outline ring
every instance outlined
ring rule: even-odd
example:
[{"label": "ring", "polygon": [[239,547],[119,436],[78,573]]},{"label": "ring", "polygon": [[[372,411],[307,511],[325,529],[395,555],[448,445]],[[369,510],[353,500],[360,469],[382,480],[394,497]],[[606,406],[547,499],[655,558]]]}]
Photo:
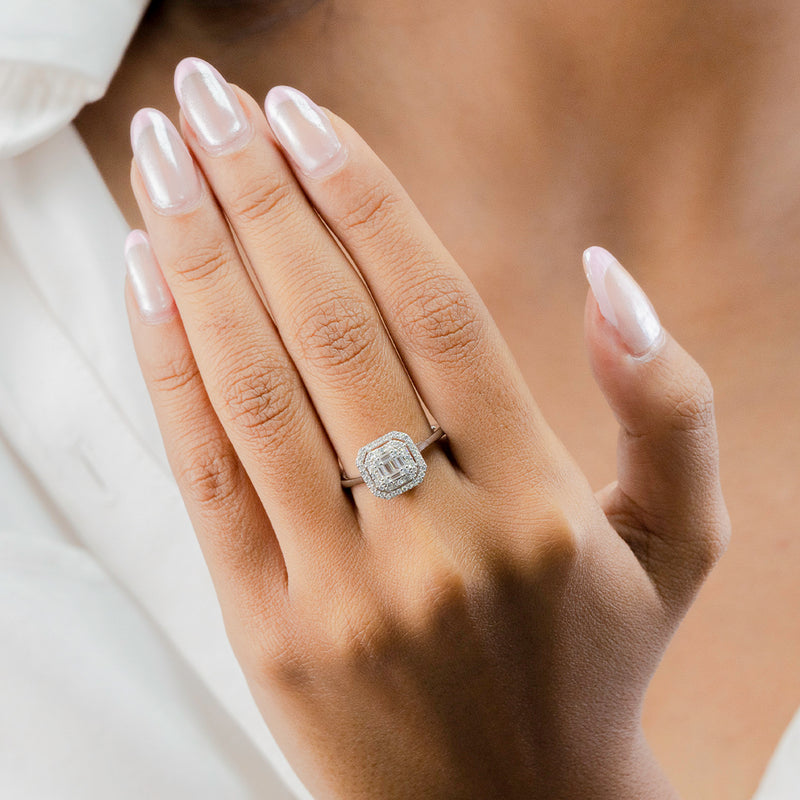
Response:
[{"label": "ring", "polygon": [[426,473],[427,465],[421,454],[424,449],[444,436],[445,432],[438,426],[432,426],[432,433],[428,438],[416,444],[406,432],[392,431],[360,448],[357,455],[356,465],[361,477],[349,477],[342,475],[342,486],[346,488],[354,486],[363,482],[375,496],[385,499],[391,498],[410,490],[421,483]]}]

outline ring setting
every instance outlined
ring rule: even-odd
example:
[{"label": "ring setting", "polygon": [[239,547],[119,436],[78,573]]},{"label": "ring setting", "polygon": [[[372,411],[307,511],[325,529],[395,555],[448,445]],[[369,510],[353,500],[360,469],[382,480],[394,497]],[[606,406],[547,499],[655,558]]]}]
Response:
[{"label": "ring setting", "polygon": [[386,499],[395,497],[419,485],[425,477],[427,466],[421,451],[430,444],[445,435],[441,428],[433,428],[433,432],[429,438],[418,444],[406,433],[398,431],[392,431],[361,447],[357,454],[356,465],[361,478],[348,478],[344,475],[342,481],[343,486],[353,486],[363,481],[375,497]]}]

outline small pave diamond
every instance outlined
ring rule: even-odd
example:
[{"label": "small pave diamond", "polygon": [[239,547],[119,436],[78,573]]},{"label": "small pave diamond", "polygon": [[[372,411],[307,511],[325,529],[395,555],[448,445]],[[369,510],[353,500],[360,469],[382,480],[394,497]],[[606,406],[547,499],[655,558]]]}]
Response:
[{"label": "small pave diamond", "polygon": [[356,464],[359,472],[370,491],[379,498],[389,499],[413,488],[421,483],[428,467],[415,443],[407,433],[392,431],[359,449]]}]

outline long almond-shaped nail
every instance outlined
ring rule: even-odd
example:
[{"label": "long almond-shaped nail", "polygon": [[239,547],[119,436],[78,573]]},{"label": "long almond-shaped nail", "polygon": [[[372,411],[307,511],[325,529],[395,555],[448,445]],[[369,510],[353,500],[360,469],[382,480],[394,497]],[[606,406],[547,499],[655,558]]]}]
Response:
[{"label": "long almond-shaped nail", "polygon": [[147,235],[138,229],[129,233],[125,243],[125,259],[129,281],[142,318],[151,324],[167,321],[176,311],[176,306],[171,292],[157,262]]},{"label": "long almond-shaped nail", "polygon": [[175,214],[188,210],[199,200],[202,190],[196,166],[185,144],[175,128],[165,115],[155,109],[145,108],[135,113],[131,125],[131,142],[135,160],[142,176],[149,196],[153,206],[164,213]]},{"label": "long almond-shaped nail", "polygon": [[329,119],[320,108],[303,93],[293,88],[285,86],[275,86],[269,92],[265,101],[265,110],[268,121],[279,142],[302,172],[313,179],[329,176],[343,164],[347,156],[346,149],[337,137]]},{"label": "long almond-shaped nail", "polygon": [[645,356],[654,351],[663,339],[663,330],[657,315],[648,298],[629,273],[623,268],[612,254],[603,248],[594,246],[587,249],[582,256],[586,275],[603,317],[615,327],[624,343],[632,355],[639,357]]},{"label": "long almond-shaped nail", "polygon": [[185,58],[176,67],[174,78],[175,92],[186,119],[196,134],[199,142],[206,151],[213,155],[220,155],[234,151],[246,143],[252,133],[252,129],[239,101],[226,81],[214,67],[199,58]]}]

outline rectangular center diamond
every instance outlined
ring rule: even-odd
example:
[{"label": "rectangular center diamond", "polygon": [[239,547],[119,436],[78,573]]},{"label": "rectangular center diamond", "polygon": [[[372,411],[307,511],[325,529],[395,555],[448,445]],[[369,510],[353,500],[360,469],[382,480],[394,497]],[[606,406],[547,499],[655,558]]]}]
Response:
[{"label": "rectangular center diamond", "polygon": [[383,436],[360,449],[357,458],[357,467],[366,485],[376,496],[387,499],[398,495],[418,485],[424,477],[426,470],[426,464],[415,443],[407,433],[393,431]]}]

